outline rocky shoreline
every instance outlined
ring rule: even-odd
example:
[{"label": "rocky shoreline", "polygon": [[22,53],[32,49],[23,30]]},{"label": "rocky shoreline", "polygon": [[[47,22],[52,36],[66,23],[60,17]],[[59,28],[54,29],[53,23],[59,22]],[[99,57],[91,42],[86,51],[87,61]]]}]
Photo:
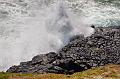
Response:
[{"label": "rocky shoreline", "polygon": [[83,35],[78,35],[73,37],[67,45],[61,49],[56,53],[55,52],[51,52],[47,54],[38,55],[34,57],[33,57],[31,61],[23,62],[19,63],[21,64],[17,66],[13,66],[8,69],[7,72],[18,73],[54,73],[67,74],[71,74],[75,72],[78,72],[83,71],[89,69],[93,67],[97,67],[106,65],[107,64],[120,64],[120,27],[99,27],[95,28],[95,33],[92,35],[88,37],[84,37]]}]

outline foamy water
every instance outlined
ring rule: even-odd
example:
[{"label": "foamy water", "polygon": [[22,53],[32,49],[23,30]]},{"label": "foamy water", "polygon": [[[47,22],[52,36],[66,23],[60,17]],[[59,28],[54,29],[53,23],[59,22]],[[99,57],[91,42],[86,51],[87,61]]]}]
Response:
[{"label": "foamy water", "polygon": [[114,5],[108,4],[110,5],[103,5],[100,3],[93,0],[0,0],[0,71],[4,71],[10,67],[10,66],[19,64],[20,62],[25,61],[31,60],[32,57],[38,54],[43,54],[47,53],[51,51],[56,51],[68,43],[70,37],[74,35],[83,34],[87,37],[94,33],[94,29],[90,27],[90,25],[95,24],[93,25],[100,26],[119,25],[119,21],[120,11],[119,7],[115,6],[115,2]]}]

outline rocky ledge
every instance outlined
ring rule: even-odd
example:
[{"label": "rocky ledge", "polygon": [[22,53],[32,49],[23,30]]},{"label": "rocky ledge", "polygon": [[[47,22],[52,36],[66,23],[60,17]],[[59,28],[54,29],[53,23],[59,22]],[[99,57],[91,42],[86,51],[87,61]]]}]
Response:
[{"label": "rocky ledge", "polygon": [[21,62],[20,65],[16,66],[13,66],[8,69],[7,72],[18,73],[49,73],[72,74],[72,73],[81,71],[89,69],[93,67],[103,66],[107,64],[120,64],[120,27],[98,27],[94,29],[96,30],[94,34],[88,37],[84,37],[83,35],[78,35],[71,38],[69,44],[64,47],[63,48],[58,51],[60,52],[54,53],[56,52],[51,52],[47,54],[38,55],[32,58],[32,60],[27,62]]}]

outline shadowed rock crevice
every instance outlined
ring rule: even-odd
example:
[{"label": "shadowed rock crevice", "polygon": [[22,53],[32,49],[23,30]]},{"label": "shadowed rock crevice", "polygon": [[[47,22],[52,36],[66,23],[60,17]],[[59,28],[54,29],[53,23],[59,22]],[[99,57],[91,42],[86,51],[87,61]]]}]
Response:
[{"label": "shadowed rock crevice", "polygon": [[83,35],[77,35],[70,39],[70,41],[66,46],[61,49],[57,53],[51,52],[47,54],[38,55],[34,57],[33,58],[31,61],[25,62],[21,62],[20,65],[16,66],[13,66],[8,69],[7,72],[24,73],[60,73],[71,74],[75,72],[83,71],[91,68],[94,67],[102,66],[108,64],[120,64],[120,27],[99,27],[94,29],[96,30],[94,34],[88,37],[84,37]]}]

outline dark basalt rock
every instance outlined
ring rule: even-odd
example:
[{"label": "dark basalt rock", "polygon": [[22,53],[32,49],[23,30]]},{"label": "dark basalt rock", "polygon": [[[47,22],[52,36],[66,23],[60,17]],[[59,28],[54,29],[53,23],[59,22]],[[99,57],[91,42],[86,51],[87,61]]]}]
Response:
[{"label": "dark basalt rock", "polygon": [[86,37],[86,38],[82,35],[77,35],[70,39],[70,42],[57,53],[51,52],[47,54],[38,55],[34,57],[33,58],[31,61],[25,62],[21,62],[19,66],[13,66],[8,69],[7,72],[22,73],[61,73],[72,74],[72,73],[81,71],[92,68],[92,67],[96,67],[101,66],[108,64],[120,64],[120,27],[97,27],[99,28],[95,28],[95,33],[89,37]]}]

